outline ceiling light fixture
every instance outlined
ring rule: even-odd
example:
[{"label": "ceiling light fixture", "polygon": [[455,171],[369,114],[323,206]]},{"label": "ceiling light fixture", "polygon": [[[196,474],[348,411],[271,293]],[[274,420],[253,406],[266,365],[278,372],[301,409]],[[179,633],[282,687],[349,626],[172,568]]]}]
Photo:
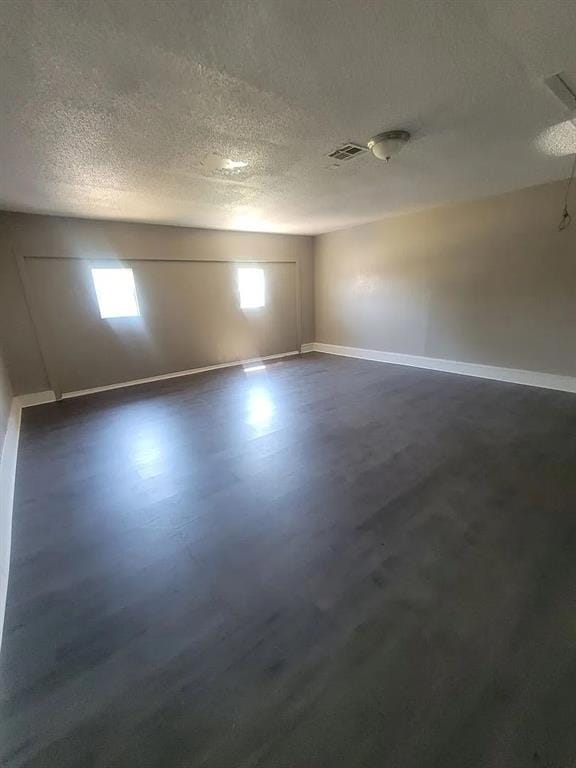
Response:
[{"label": "ceiling light fixture", "polygon": [[248,162],[239,160],[235,160],[228,158],[224,158],[215,154],[211,154],[201,162],[202,167],[210,171],[238,171],[248,166]]},{"label": "ceiling light fixture", "polygon": [[390,130],[378,134],[369,140],[367,145],[376,158],[388,161],[394,156],[397,155],[410,139],[410,133],[405,130]]},{"label": "ceiling light fixture", "polygon": [[228,170],[235,170],[243,168],[249,164],[245,161],[237,161],[229,159],[224,160],[224,168]]}]

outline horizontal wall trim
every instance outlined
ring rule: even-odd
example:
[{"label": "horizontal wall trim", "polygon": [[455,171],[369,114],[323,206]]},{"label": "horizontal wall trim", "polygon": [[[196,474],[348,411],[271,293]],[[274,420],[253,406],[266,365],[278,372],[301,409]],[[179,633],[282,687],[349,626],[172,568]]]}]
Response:
[{"label": "horizontal wall trim", "polygon": [[188,256],[179,258],[135,256],[120,256],[116,254],[84,255],[80,254],[58,255],[32,255],[22,257],[26,260],[54,261],[58,260],[91,262],[106,261],[121,263],[132,261],[138,262],[169,263],[206,263],[229,264],[297,264],[299,258],[293,257],[282,259],[242,258],[228,259],[217,257],[212,257]]},{"label": "horizontal wall trim", "polygon": [[313,346],[314,351],[335,355],[421,368],[450,373],[562,391],[576,393],[576,377],[565,376],[548,373],[463,362],[419,356],[321,343],[315,342]]},{"label": "horizontal wall trim", "polygon": [[11,537],[13,506],[21,414],[21,405],[20,398],[15,397],[12,401],[3,447],[0,445],[0,648],[1,646],[5,613],[10,561]]},{"label": "horizontal wall trim", "polygon": [[301,345],[301,353],[304,354],[309,353],[315,351],[315,344],[313,343],[305,343]]}]

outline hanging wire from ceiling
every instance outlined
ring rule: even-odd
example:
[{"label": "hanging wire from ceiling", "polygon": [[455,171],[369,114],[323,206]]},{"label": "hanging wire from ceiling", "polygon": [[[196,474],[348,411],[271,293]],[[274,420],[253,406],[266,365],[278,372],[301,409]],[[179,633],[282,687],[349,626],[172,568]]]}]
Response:
[{"label": "hanging wire from ceiling", "polygon": [[564,231],[571,225],[572,217],[568,209],[568,203],[571,186],[573,182],[576,170],[576,153],[575,153],[572,165],[571,173],[567,185],[565,195],[563,211],[561,220],[558,226],[558,231]]}]

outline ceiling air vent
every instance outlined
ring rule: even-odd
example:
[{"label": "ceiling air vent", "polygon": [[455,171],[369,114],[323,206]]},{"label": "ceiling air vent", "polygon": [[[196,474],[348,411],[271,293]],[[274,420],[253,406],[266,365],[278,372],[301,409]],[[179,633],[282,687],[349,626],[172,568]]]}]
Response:
[{"label": "ceiling air vent", "polygon": [[347,143],[329,153],[328,157],[340,161],[344,161],[352,159],[354,157],[366,152],[368,148],[357,144],[351,143]]}]

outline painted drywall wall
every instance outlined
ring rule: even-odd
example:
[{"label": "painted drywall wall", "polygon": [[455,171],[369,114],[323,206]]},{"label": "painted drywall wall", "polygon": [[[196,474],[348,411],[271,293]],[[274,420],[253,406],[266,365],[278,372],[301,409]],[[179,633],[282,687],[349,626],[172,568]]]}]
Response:
[{"label": "painted drywall wall", "polygon": [[[7,213],[0,215],[0,339],[6,348],[6,361],[16,395],[50,389],[53,379],[65,391],[97,386],[258,355],[271,354],[297,348],[299,342],[314,341],[313,241],[309,237],[209,230]],[[151,325],[123,322],[101,322],[95,309],[93,289],[87,283],[88,266],[111,260],[133,267]],[[243,315],[231,310],[237,302],[231,262],[264,262],[271,296],[267,313]]]},{"label": "painted drywall wall", "polygon": [[11,385],[5,366],[1,348],[0,351],[0,457],[2,453],[12,402],[13,394]]},{"label": "painted drywall wall", "polygon": [[316,335],[317,342],[576,376],[576,223],[566,232],[557,230],[566,184],[557,182],[479,201],[381,220],[375,223],[319,236],[315,241]]},{"label": "painted drywall wall", "polygon": [[9,368],[14,394],[22,394],[48,390],[49,385],[40,350],[24,294],[10,235],[9,216],[5,214],[0,214],[0,343],[4,350],[5,366]]},{"label": "painted drywall wall", "polygon": [[221,262],[165,262],[124,260],[123,265],[132,267],[141,317],[104,319],[100,316],[91,276],[90,261],[74,259],[30,259],[26,266],[34,307],[42,327],[42,341],[54,386],[63,393],[222,363],[297,350],[299,346],[295,291],[296,271],[294,263],[260,263],[266,282],[266,306],[260,310],[240,310],[236,289],[236,264]]},{"label": "painted drywall wall", "polygon": [[10,558],[12,512],[19,420],[19,411],[17,416],[12,408],[13,398],[12,388],[6,371],[1,348],[0,349],[0,648],[1,648]]}]

